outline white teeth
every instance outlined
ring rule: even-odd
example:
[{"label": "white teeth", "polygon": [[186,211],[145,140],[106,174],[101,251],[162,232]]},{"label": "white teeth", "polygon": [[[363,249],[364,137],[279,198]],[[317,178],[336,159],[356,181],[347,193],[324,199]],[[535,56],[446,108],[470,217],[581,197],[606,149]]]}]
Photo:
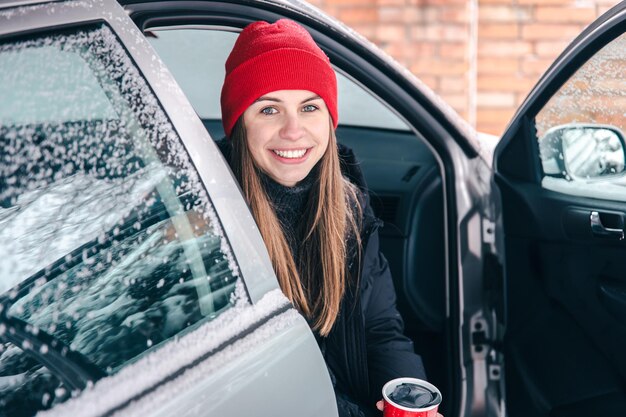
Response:
[{"label": "white teeth", "polygon": [[291,150],[287,151],[273,150],[273,152],[277,154],[280,157],[293,159],[300,158],[306,153],[306,149],[301,149],[303,150]]}]

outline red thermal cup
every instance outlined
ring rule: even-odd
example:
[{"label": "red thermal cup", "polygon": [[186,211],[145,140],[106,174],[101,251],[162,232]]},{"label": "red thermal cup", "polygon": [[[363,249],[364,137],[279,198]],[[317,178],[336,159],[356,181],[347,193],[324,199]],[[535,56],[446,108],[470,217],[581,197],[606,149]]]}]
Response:
[{"label": "red thermal cup", "polygon": [[[433,385],[423,380],[415,378],[397,378],[386,383],[382,390],[384,401],[383,417],[436,417],[438,411],[438,407],[442,399],[440,391]],[[394,401],[393,394],[397,387],[401,386],[418,387],[422,390],[431,394],[431,399],[422,405],[411,405],[407,404],[407,400],[401,401],[403,404]],[[406,396],[410,399],[410,395]]]}]

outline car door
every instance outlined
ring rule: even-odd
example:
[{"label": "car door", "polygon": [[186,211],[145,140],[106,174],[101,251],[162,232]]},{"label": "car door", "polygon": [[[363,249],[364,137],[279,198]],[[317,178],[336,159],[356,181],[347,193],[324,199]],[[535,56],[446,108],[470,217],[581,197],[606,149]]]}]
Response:
[{"label": "car door", "polygon": [[586,29],[545,74],[510,124],[495,153],[495,176],[502,212],[504,259],[507,316],[504,342],[507,407],[510,416],[626,416],[626,355],[626,242],[623,237],[626,208],[624,157],[626,122],[626,3],[622,2]]},{"label": "car door", "polygon": [[405,320],[405,332],[414,342],[416,351],[423,357],[428,377],[443,393],[442,413],[451,415],[482,416],[487,411],[496,414],[500,406],[500,355],[486,342],[497,333],[490,307],[484,308],[481,256],[493,246],[489,224],[484,218],[491,172],[470,134],[460,126],[459,118],[407,71],[357,34],[303,1],[233,1],[155,2],[121,1],[130,16],[147,37],[183,89],[214,139],[223,138],[218,96],[223,80],[224,63],[240,29],[254,20],[274,21],[281,18],[293,19],[306,27],[330,59],[338,76],[340,121],[337,131],[338,141],[351,147],[358,158],[370,192],[373,207],[386,224],[380,230],[381,250],[388,259],[398,297],[398,306]]},{"label": "car door", "polygon": [[207,416],[212,415],[337,415],[330,377],[309,326],[280,291],[261,238],[229,169],[196,114],[143,37],[116,1],[100,0],[91,2],[71,1],[31,5],[14,2],[0,6],[0,254],[0,415],[29,416],[45,409],[44,415],[106,416],[119,415]]}]

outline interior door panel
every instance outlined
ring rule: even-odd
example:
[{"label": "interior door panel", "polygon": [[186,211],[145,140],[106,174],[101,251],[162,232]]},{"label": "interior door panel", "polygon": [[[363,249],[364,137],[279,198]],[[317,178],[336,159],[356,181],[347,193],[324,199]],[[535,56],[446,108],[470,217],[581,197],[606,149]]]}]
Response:
[{"label": "interior door panel", "polygon": [[[623,32],[626,4],[622,3],[584,32],[545,75],[513,121],[496,151],[495,162],[495,181],[500,193],[504,242],[506,317],[506,332],[504,341],[507,408],[510,416],[622,416],[626,415],[626,271],[626,242],[623,238],[626,209],[620,186],[626,174],[618,172],[605,177],[576,179],[569,175],[571,171],[551,171],[538,144],[551,127],[574,126],[581,122],[599,126],[609,123],[618,130],[623,128],[624,117],[612,117],[625,111],[624,105],[609,96],[625,94],[623,48],[619,46],[610,51],[610,45],[624,42]],[[546,189],[544,179],[551,175],[559,177],[565,187],[556,191]],[[603,77],[616,79],[612,91],[597,85]],[[607,198],[598,198],[595,189],[612,186],[617,194],[606,193]],[[589,96],[602,104],[591,111],[585,107]],[[565,158],[563,149],[557,158]]]},{"label": "interior door panel", "polygon": [[568,196],[543,189],[538,185],[495,176],[500,191],[504,216],[507,323],[505,342],[507,404],[511,416],[585,415],[585,407],[605,407],[610,415],[624,415],[626,408],[623,386],[626,379],[626,357],[622,354],[626,341],[626,241],[594,235],[591,222],[591,212],[618,214],[626,211],[626,204]]}]

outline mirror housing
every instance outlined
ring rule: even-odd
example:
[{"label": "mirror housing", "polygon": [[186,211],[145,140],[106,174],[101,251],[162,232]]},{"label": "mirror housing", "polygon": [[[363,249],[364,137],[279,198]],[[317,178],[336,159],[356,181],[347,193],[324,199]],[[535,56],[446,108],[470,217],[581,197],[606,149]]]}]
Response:
[{"label": "mirror housing", "polygon": [[569,181],[605,178],[623,173],[626,165],[626,141],[622,130],[612,125],[590,124],[567,124],[551,128],[539,141],[540,152],[544,175],[556,178],[562,178]]}]

